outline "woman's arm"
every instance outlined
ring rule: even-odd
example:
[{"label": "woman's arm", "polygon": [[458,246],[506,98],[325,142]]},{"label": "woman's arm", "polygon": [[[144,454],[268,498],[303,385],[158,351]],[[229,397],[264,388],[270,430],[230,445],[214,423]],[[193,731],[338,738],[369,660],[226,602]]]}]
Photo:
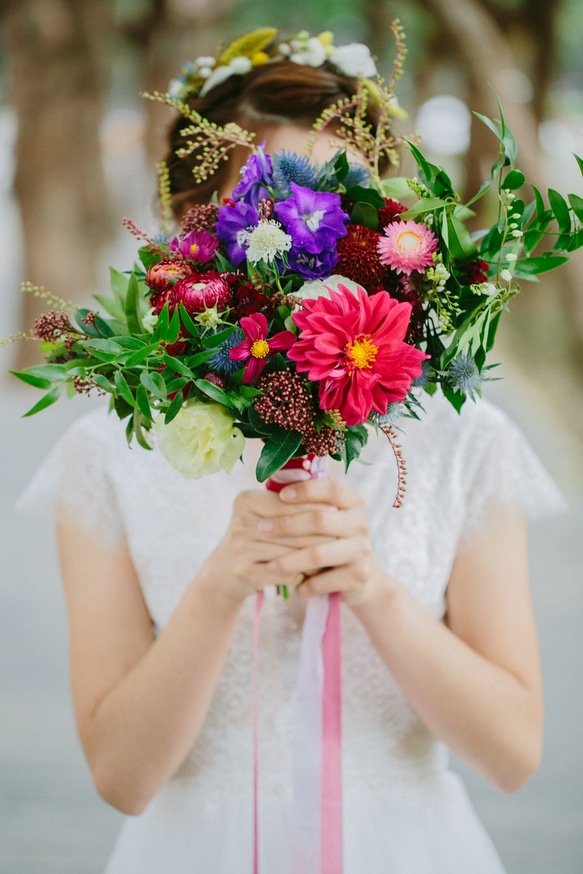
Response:
[{"label": "woman's arm", "polygon": [[[229,531],[192,581],[166,627],[156,639],[131,559],[126,551],[106,552],[95,540],[69,524],[59,524],[60,557],[69,617],[72,685],[78,732],[99,793],[112,805],[129,814],[140,813],[162,784],[173,774],[191,749],[205,718],[244,598],[272,581],[267,563],[289,552],[290,546],[261,535],[259,521],[280,512],[296,512],[295,507],[284,508],[275,494],[266,491],[244,493],[236,499]],[[291,587],[300,579],[295,572],[285,578]]]},{"label": "woman's arm", "polygon": [[[276,562],[272,570],[288,573],[310,567],[329,568],[303,582],[298,591],[306,596],[339,590],[363,625],[371,641],[414,708],[431,731],[502,790],[514,791],[536,770],[541,754],[543,707],[536,633],[528,585],[525,523],[509,511],[500,514],[477,542],[459,551],[448,586],[446,623],[436,620],[384,571],[372,554],[363,501],[344,485],[330,481],[316,481],[296,486],[281,493],[281,500],[299,503],[307,499],[306,513],[278,520],[275,534],[299,536],[309,530],[333,538],[327,543],[300,550]],[[327,504],[338,508],[338,512],[322,512]]]}]

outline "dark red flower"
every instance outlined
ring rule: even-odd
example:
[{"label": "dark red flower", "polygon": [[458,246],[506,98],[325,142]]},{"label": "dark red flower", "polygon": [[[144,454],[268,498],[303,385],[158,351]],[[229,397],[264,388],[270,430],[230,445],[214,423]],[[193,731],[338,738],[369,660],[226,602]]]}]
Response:
[{"label": "dark red flower", "polygon": [[335,273],[348,278],[363,286],[367,289],[382,282],[387,269],[380,260],[377,250],[378,243],[381,238],[379,233],[359,224],[348,224],[346,237],[340,239],[337,244],[338,262],[335,268]]},{"label": "dark red flower", "polygon": [[460,265],[456,265],[456,271],[458,280],[460,284],[467,285],[480,284],[488,281],[488,263],[480,259]]},{"label": "dark red flower", "polygon": [[385,198],[385,206],[380,209],[378,213],[380,226],[384,228],[384,227],[397,219],[399,215],[407,211],[408,207],[391,198]]},{"label": "dark red flower", "polygon": [[275,304],[273,299],[263,294],[254,287],[251,282],[246,282],[233,291],[233,315],[235,319],[239,320],[243,317],[252,315],[254,313],[260,312],[264,314],[269,318],[273,317],[275,313]]},{"label": "dark red flower", "polygon": [[210,270],[205,273],[199,274],[193,274],[181,280],[174,285],[170,292],[168,299],[171,306],[175,306],[182,302],[189,313],[198,313],[215,306],[219,312],[224,310],[231,304],[231,289],[227,280],[214,270]]}]

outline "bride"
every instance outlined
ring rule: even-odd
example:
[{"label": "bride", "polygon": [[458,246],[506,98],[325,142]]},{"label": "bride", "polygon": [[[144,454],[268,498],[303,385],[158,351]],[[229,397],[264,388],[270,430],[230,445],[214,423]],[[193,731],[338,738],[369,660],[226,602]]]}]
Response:
[{"label": "bride", "polygon": [[[503,874],[499,858],[473,811],[460,780],[447,768],[448,747],[504,792],[516,791],[536,770],[541,754],[543,710],[537,640],[528,586],[526,517],[553,503],[555,490],[521,435],[500,411],[484,401],[466,404],[459,416],[440,396],[424,399],[425,417],[404,423],[403,449],[410,469],[404,508],[392,509],[393,460],[383,437],[372,436],[363,457],[370,465],[353,465],[346,476],[332,465],[331,478],[290,485],[277,494],[256,486],[252,444],[230,477],[222,472],[195,482],[183,479],[158,452],[128,451],[120,424],[100,409],[83,417],[67,433],[46,464],[59,479],[58,538],[69,619],[72,686],[79,735],[98,793],[128,816],[106,874],[246,874],[252,870],[252,653],[253,595],[267,586],[260,646],[260,869],[263,874],[291,874],[288,845],[291,785],[290,712],[305,604],[315,594],[342,593],[344,850],[345,874]],[[348,77],[340,48],[328,61],[308,39],[304,56],[292,57],[282,49],[277,59],[254,65],[233,57],[228,73],[199,58],[199,79],[183,99],[215,124],[236,121],[265,141],[267,153],[283,148],[302,153],[314,121],[326,107],[355,92],[355,69]],[[214,189],[227,196],[237,182],[242,161],[237,151],[207,183],[193,183],[192,159],[175,155],[186,120],[178,119],[171,136],[170,185],[177,221],[195,204],[208,202]],[[311,155],[317,162],[333,155],[339,144],[321,133]],[[273,584],[287,585],[293,594],[288,602],[275,596]]]}]

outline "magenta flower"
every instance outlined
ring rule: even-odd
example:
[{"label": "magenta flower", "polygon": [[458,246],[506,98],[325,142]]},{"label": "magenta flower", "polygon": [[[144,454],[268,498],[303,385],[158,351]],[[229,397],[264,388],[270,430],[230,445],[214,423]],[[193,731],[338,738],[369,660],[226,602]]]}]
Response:
[{"label": "magenta flower", "polygon": [[292,346],[296,338],[292,331],[282,331],[269,338],[267,337],[268,329],[267,318],[260,312],[241,318],[240,325],[246,336],[242,343],[230,350],[230,359],[236,361],[248,361],[243,377],[243,383],[251,383],[257,380],[265,367],[269,356],[278,351],[286,351]]},{"label": "magenta flower", "polygon": [[185,235],[182,239],[176,237],[170,242],[169,246],[172,251],[177,251],[187,260],[203,263],[210,261],[214,256],[219,244],[217,238],[205,230],[193,230]]},{"label": "magenta flower", "polygon": [[291,317],[301,331],[298,340],[288,352],[288,358],[295,361],[298,372],[307,372],[308,379],[319,383],[320,407],[325,410],[338,410],[348,426],[364,423],[374,410],[384,416],[389,403],[403,401],[414,379],[421,375],[421,362],[429,356],[403,341],[409,325],[411,310],[410,304],[397,302],[384,290],[370,297],[360,285],[354,292],[339,283],[338,290],[328,289],[330,295],[304,300],[302,310]]}]

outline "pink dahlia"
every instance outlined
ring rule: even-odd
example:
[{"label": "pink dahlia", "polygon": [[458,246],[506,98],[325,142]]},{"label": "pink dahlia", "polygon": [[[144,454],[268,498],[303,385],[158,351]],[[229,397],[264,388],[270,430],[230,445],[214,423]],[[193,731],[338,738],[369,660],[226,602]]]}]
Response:
[{"label": "pink dahlia", "polygon": [[248,361],[242,380],[245,384],[254,382],[259,378],[267,362],[269,356],[275,352],[288,350],[296,339],[294,334],[290,331],[282,331],[269,338],[267,337],[268,329],[267,319],[263,313],[255,313],[240,319],[240,325],[246,336],[242,343],[230,350],[230,359],[236,361]]},{"label": "pink dahlia", "polygon": [[412,220],[406,221],[397,220],[392,222],[384,228],[384,236],[378,241],[378,252],[381,262],[397,272],[409,275],[414,271],[422,272],[433,263],[432,254],[437,248],[438,242],[434,233],[423,224]]},{"label": "pink dahlia", "polygon": [[364,423],[374,409],[383,416],[389,403],[404,400],[413,380],[422,374],[421,362],[428,356],[403,341],[409,325],[411,306],[406,303],[398,303],[382,290],[370,298],[360,285],[354,293],[341,283],[336,291],[328,289],[330,296],[304,300],[303,309],[292,317],[301,332],[297,341],[287,354],[300,372],[307,371],[308,378],[319,383],[320,407],[325,410],[338,410],[348,426]]}]

